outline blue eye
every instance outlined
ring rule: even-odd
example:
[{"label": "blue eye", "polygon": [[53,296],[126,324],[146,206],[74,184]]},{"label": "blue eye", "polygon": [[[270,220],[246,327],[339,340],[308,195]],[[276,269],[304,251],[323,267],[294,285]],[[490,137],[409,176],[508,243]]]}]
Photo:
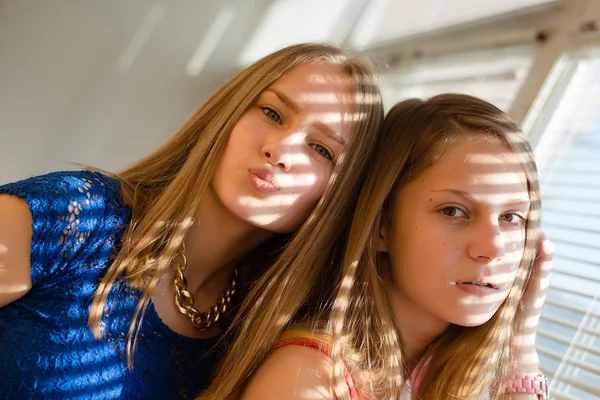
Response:
[{"label": "blue eye", "polygon": [[457,207],[453,206],[448,206],[440,210],[440,212],[444,215],[448,217],[455,218],[463,218],[467,217],[466,213],[464,211]]},{"label": "blue eye", "polygon": [[331,161],[333,160],[333,156],[329,150],[323,146],[318,144],[311,144],[310,146],[320,155],[325,158]]},{"label": "blue eye", "polygon": [[260,108],[267,117],[272,120],[278,124],[282,124],[282,119],[280,115],[276,111],[269,107],[265,106],[261,106]]}]

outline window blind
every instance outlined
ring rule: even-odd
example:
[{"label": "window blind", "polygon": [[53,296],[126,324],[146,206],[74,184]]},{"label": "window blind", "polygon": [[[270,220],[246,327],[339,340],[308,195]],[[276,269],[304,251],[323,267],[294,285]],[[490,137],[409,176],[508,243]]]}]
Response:
[{"label": "window blind", "polygon": [[533,52],[531,46],[520,46],[510,48],[498,49],[440,56],[411,62],[384,73],[382,77],[382,90],[387,108],[400,100],[412,97],[427,98],[437,94],[450,92],[470,94],[484,99],[505,110],[509,108],[523,81],[527,75],[532,59]]},{"label": "window blind", "polygon": [[541,368],[550,379],[551,397],[557,399],[600,400],[600,58],[580,59],[574,74],[564,94],[557,105],[538,146],[541,151],[536,156],[547,159],[542,164],[546,166],[540,171],[543,207],[543,229],[555,246],[553,269],[550,278],[550,287],[547,301],[543,308],[537,342]]}]

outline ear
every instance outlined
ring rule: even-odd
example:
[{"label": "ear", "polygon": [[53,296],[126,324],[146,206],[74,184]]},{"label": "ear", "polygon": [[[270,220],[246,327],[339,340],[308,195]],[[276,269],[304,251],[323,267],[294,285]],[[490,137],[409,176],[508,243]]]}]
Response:
[{"label": "ear", "polygon": [[386,225],[382,224],[380,228],[378,237],[377,242],[377,251],[380,252],[387,252],[388,250],[388,228]]}]

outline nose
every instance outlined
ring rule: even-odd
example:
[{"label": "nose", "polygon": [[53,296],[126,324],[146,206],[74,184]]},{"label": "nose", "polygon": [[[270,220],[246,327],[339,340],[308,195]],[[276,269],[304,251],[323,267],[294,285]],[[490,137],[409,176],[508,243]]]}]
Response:
[{"label": "nose", "polygon": [[499,222],[497,221],[481,221],[475,228],[473,232],[470,246],[468,248],[469,256],[480,263],[484,263],[487,264],[503,258],[506,254],[506,239],[501,229]]},{"label": "nose", "polygon": [[288,133],[284,134],[274,135],[268,138],[262,147],[261,152],[262,156],[272,165],[278,167],[285,172],[289,172],[295,163],[294,159],[300,152],[300,142],[299,133],[292,134]]}]

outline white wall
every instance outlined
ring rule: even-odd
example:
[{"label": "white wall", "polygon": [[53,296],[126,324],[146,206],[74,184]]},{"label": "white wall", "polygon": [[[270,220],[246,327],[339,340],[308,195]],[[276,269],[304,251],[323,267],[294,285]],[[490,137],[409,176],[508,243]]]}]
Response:
[{"label": "white wall", "polygon": [[[57,169],[74,168],[68,162],[78,162],[112,170],[118,169],[153,150],[167,139],[201,103],[215,89],[234,73],[234,62],[269,1],[262,0],[249,2],[241,0],[220,1],[202,0],[155,1],[149,0],[49,0],[0,1],[0,184]],[[235,17],[200,75],[192,78],[186,74],[185,67],[205,35],[219,10],[227,2],[235,7]]]}]

